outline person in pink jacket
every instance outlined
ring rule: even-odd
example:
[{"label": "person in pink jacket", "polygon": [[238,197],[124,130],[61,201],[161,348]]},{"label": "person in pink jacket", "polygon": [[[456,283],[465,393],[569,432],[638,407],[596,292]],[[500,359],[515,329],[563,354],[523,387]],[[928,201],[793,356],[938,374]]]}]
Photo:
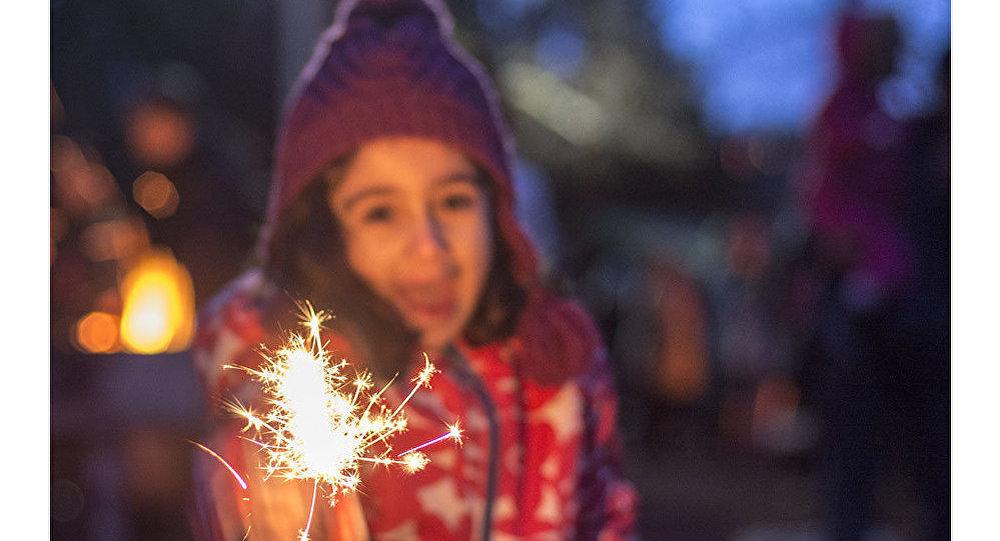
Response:
[{"label": "person in pink jacket", "polygon": [[[328,336],[330,347],[384,381],[400,374],[387,396],[390,403],[399,403],[426,352],[441,371],[406,407],[409,430],[395,438],[393,447],[403,449],[440,435],[444,424],[459,420],[464,429],[464,446],[440,445],[428,449],[429,466],[412,475],[387,467],[363,471],[361,490],[334,506],[320,505],[309,532],[310,539],[626,539],[634,536],[636,494],[620,471],[615,394],[604,347],[591,319],[576,303],[553,294],[540,280],[535,250],[515,219],[510,165],[512,149],[494,91],[480,67],[451,38],[452,21],[440,3],[420,0],[363,1],[343,4],[292,92],[279,134],[267,220],[259,244],[259,263],[207,306],[200,319],[194,354],[214,405],[221,399],[260,404],[258,388],[240,371],[221,369],[224,364],[260,365],[257,344],[275,345],[294,324],[294,300],[304,300],[333,313]],[[250,478],[244,491],[218,461],[199,451],[195,467],[196,498],[194,527],[203,539],[294,539],[307,520],[312,482],[263,480],[255,445],[239,438],[243,422],[216,408],[207,444]]]}]

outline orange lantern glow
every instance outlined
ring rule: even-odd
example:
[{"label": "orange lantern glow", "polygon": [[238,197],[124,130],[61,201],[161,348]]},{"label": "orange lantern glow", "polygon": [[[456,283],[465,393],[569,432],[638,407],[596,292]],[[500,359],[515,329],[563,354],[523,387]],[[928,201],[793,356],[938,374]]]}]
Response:
[{"label": "orange lantern glow", "polygon": [[123,307],[121,322],[121,340],[126,349],[134,353],[149,354],[181,351],[189,345],[194,331],[194,296],[191,278],[187,270],[166,251],[153,251],[139,259],[138,263],[129,270],[121,284]]}]

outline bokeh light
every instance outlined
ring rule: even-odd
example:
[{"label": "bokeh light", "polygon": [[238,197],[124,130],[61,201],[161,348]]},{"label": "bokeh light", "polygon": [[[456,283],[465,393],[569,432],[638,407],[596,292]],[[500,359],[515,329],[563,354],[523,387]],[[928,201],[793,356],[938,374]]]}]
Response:
[{"label": "bokeh light", "polygon": [[188,157],[195,145],[195,128],[189,116],[177,108],[165,103],[151,102],[139,106],[131,115],[126,130],[127,142],[132,152],[140,162],[152,167],[167,167],[176,165]]},{"label": "bokeh light", "polygon": [[121,323],[122,342],[129,351],[144,354],[153,354],[169,351],[181,351],[189,345],[194,328],[194,296],[191,278],[187,270],[167,252],[155,251],[145,256],[128,273],[122,283],[122,296],[124,300]]},{"label": "bokeh light", "polygon": [[55,136],[52,141],[50,161],[50,168],[53,178],[53,192],[58,206],[74,216],[85,216],[94,214],[119,195],[115,181],[110,171],[94,157],[89,159],[85,150],[66,136]]},{"label": "bokeh light", "polygon": [[163,174],[152,171],[147,171],[135,180],[133,184],[133,196],[135,201],[152,216],[159,219],[170,217],[176,212],[180,201],[179,195],[173,183]]},{"label": "bokeh light", "polygon": [[106,312],[90,312],[80,319],[76,327],[76,342],[81,349],[90,353],[108,353],[114,351],[118,343],[118,328],[119,324],[118,317]]}]

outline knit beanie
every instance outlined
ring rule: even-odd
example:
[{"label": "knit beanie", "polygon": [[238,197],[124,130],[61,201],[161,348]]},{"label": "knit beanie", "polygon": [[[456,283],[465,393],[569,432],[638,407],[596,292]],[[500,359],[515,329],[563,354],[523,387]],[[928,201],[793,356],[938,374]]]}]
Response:
[{"label": "knit beanie", "polygon": [[345,0],[339,7],[333,24],[324,34],[290,94],[278,139],[266,227],[261,239],[260,253],[265,254],[271,231],[307,185],[337,159],[347,155],[371,139],[386,136],[418,136],[437,140],[458,149],[485,171],[494,185],[496,210],[500,233],[514,257],[511,266],[516,281],[524,287],[533,287],[537,268],[535,251],[516,222],[510,168],[510,138],[499,112],[496,95],[481,67],[451,39],[453,20],[437,0]]}]

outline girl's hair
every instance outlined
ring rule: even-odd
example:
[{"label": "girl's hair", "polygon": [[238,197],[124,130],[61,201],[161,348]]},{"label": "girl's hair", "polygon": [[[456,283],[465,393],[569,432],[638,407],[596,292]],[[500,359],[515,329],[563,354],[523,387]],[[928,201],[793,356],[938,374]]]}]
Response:
[{"label": "girl's hair", "polygon": [[[328,191],[341,181],[349,163],[348,158],[340,160],[310,182],[275,227],[265,255],[264,271],[271,281],[286,294],[286,300],[308,300],[319,309],[327,310],[335,316],[327,325],[346,338],[352,348],[353,360],[366,366],[375,376],[384,380],[402,372],[410,361],[419,337],[407,324],[391,304],[377,295],[348,265],[342,231],[328,205]],[[464,330],[464,337],[472,346],[482,345],[512,335],[528,294],[515,282],[510,266],[511,254],[498,226],[496,213],[490,211],[494,242],[492,265],[475,310]],[[493,209],[494,195],[493,184],[482,169],[477,167],[477,184],[486,193],[489,209]],[[271,315],[279,323],[292,312],[289,302],[276,302]]]}]

